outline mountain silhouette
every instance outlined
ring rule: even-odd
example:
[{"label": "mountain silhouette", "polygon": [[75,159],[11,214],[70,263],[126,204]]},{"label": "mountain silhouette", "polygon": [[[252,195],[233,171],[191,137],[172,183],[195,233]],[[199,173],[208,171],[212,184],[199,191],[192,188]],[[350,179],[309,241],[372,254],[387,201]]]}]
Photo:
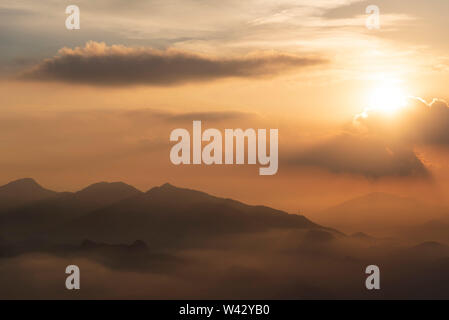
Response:
[{"label": "mountain silhouette", "polygon": [[319,226],[303,216],[291,214],[264,206],[251,206],[235,200],[216,197],[200,191],[176,187],[168,183],[151,189],[144,193],[122,182],[110,183],[100,182],[74,193],[57,193],[51,198],[32,202],[28,202],[5,213],[0,216],[0,235],[9,241],[16,242],[28,241],[34,244],[40,241],[55,243],[79,243],[84,239],[106,243],[130,243],[140,238],[153,248],[204,244],[206,239],[212,239],[216,236],[265,231],[275,229],[319,229],[334,232],[330,229]]},{"label": "mountain silhouette", "polygon": [[27,203],[31,202],[50,198],[55,196],[59,193],[57,192],[46,189],[41,186],[34,180],[30,178],[26,178],[22,179],[16,180],[0,187],[0,212],[2,212],[17,206]]},{"label": "mountain silhouette", "polygon": [[[39,233],[45,232],[50,229],[96,209],[109,205],[113,203],[143,193],[133,187],[120,182],[109,183],[105,182],[101,182],[90,185],[86,188],[74,193],[67,192],[61,193],[56,193],[53,197],[33,202],[27,201],[21,206],[17,206],[0,216],[0,232],[5,238],[13,240],[23,240]],[[16,194],[20,195],[20,189],[16,189]]]},{"label": "mountain silhouette", "polygon": [[[374,263],[387,269],[389,290],[380,290],[378,298],[447,298],[449,294],[447,286],[447,271],[449,267],[449,248],[446,242],[437,242],[432,238],[417,242],[413,237],[405,238],[405,242],[385,240],[362,233],[345,236],[335,230],[323,227],[300,215],[295,215],[264,206],[253,206],[231,199],[222,198],[198,191],[165,184],[142,192],[124,183],[110,183],[100,182],[76,192],[61,192],[48,198],[24,202],[0,215],[0,263],[2,267],[2,284],[0,288],[0,297],[66,298],[68,293],[61,281],[64,268],[70,264],[78,265],[85,273],[85,298],[128,297],[131,291],[138,298],[214,298],[219,299],[240,298],[245,299],[367,298],[373,295],[365,289],[361,276],[364,266]],[[344,204],[342,214],[358,206],[361,210],[358,215],[370,218],[371,212],[364,212],[373,206],[377,210],[402,207],[404,199],[385,194],[372,194]]]},{"label": "mountain silhouette", "polygon": [[114,182],[110,183],[106,182],[98,182],[100,183],[95,183],[73,194],[73,200],[82,202],[86,204],[103,206],[109,204],[143,193],[135,188],[122,182]]},{"label": "mountain silhouette", "polygon": [[415,199],[393,195],[387,193],[375,192],[352,199],[317,213],[312,217],[318,222],[330,225],[345,232],[353,233],[362,231],[382,235],[390,235],[389,232],[400,226],[412,225],[421,221],[427,221],[430,214],[436,216],[444,216],[448,211],[448,209],[421,202]]},{"label": "mountain silhouette", "polygon": [[55,232],[54,238],[61,238],[65,241],[77,241],[81,237],[109,243],[125,243],[137,238],[144,240],[152,247],[188,246],[203,243],[206,238],[213,238],[220,235],[262,231],[279,228],[321,228],[303,216],[295,215],[263,206],[250,206],[234,200],[216,197],[203,192],[181,188],[169,184],[165,184],[151,189],[146,193],[117,202],[110,206],[104,207],[71,221]]}]

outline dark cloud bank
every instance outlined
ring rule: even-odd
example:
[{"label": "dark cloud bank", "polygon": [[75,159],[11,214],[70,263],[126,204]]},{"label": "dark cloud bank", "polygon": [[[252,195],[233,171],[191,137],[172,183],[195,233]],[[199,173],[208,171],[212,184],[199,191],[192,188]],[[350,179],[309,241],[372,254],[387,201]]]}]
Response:
[{"label": "dark cloud bank", "polygon": [[389,146],[382,140],[346,133],[319,144],[296,155],[289,162],[293,164],[308,165],[322,167],[336,173],[345,173],[363,175],[372,178],[378,178],[386,176],[413,176],[428,177],[429,173],[421,161],[412,150],[401,145]]},{"label": "dark cloud bank", "polygon": [[134,85],[138,84],[155,85],[173,85],[186,82],[211,80],[220,78],[235,77],[245,78],[250,77],[271,76],[294,69],[322,64],[327,62],[321,58],[311,57],[304,57],[282,53],[259,53],[240,57],[224,58],[213,57],[177,50],[168,49],[164,51],[155,50],[150,48],[131,48],[117,45],[109,46],[105,44],[90,41],[84,48],[78,47],[74,49],[64,48],[59,51],[59,55],[45,60],[24,73],[19,77],[22,79],[44,81],[57,81],[97,85]]}]

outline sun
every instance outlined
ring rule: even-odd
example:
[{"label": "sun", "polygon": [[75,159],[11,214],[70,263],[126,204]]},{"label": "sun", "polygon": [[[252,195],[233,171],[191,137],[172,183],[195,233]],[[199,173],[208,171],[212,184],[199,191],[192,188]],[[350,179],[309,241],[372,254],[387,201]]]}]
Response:
[{"label": "sun", "polygon": [[405,107],[407,95],[406,95],[404,90],[398,83],[392,82],[386,82],[375,88],[370,92],[368,100],[368,109],[380,112],[384,114],[391,115],[395,114],[403,108]]}]

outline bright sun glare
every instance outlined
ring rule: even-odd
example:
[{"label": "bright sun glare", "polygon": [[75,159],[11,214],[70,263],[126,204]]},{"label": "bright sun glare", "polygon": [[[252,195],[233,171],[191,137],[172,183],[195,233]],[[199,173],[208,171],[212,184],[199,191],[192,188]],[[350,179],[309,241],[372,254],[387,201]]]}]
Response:
[{"label": "bright sun glare", "polygon": [[390,115],[397,113],[401,109],[405,106],[406,102],[406,95],[404,91],[398,84],[394,83],[385,83],[380,86],[374,89],[371,93],[369,97],[369,109],[381,112]]}]

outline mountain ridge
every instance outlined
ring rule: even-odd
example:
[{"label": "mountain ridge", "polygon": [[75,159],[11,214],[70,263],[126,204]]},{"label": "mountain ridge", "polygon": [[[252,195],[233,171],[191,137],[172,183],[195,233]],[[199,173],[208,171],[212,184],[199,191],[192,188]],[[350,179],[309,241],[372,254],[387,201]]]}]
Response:
[{"label": "mountain ridge", "polygon": [[338,233],[338,231],[320,226],[303,216],[292,214],[265,206],[248,205],[236,200],[214,196],[202,191],[177,187],[168,183],[151,188],[146,193],[122,182],[102,182],[92,184],[74,193],[60,193],[55,197],[24,205],[0,217],[0,234],[8,239],[23,240],[38,239],[59,242],[63,240],[74,244],[84,239],[108,243],[130,242],[138,238],[150,244],[157,242],[162,245],[173,243],[179,244],[183,241],[208,238],[217,235],[264,231],[271,229],[311,229],[316,228]]},{"label": "mountain ridge", "polygon": [[[321,224],[329,224],[347,233],[362,232],[360,231],[376,234],[379,236],[391,236],[399,226],[412,225],[423,223],[429,220],[433,217],[441,217],[449,214],[449,209],[444,207],[435,205],[410,198],[382,192],[373,192],[350,199],[316,213],[312,217]],[[428,216],[430,212],[433,216]]]}]

